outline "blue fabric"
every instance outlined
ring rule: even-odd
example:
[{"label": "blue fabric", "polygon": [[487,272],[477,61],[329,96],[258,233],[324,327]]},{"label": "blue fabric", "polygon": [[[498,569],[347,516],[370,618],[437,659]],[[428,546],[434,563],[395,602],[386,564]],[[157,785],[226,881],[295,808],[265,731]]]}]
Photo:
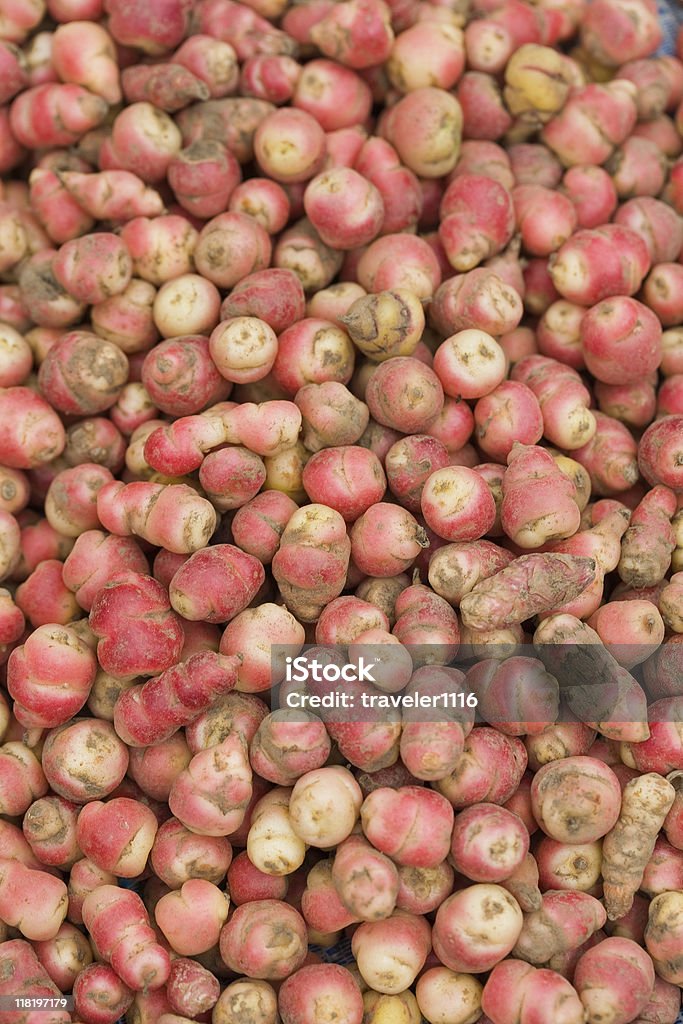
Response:
[{"label": "blue fabric", "polygon": [[657,5],[664,34],[663,42],[658,53],[671,55],[675,54],[675,43],[677,31],[680,25],[683,24],[683,5],[676,0],[657,0]]}]

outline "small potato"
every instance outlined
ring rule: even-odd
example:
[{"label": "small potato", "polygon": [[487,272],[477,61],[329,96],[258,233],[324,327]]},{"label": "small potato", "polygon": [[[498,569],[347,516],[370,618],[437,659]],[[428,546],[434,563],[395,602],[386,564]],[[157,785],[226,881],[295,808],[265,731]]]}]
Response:
[{"label": "small potato", "polygon": [[303,862],[306,850],[306,842],[295,832],[289,810],[291,789],[278,788],[272,790],[257,803],[252,814],[252,820],[247,839],[247,852],[251,861],[260,871],[270,875],[288,875],[295,871]]},{"label": "small potato", "polygon": [[298,836],[309,845],[324,849],[335,846],[349,836],[357,820],[363,799],[362,792],[351,772],[341,766],[322,767],[301,777],[293,788],[289,805],[289,811],[292,827]]}]

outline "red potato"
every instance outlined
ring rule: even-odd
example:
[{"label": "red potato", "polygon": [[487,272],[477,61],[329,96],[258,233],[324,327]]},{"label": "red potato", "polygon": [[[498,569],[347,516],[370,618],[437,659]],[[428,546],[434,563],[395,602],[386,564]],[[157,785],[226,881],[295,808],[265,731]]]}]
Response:
[{"label": "red potato", "polygon": [[134,992],[124,984],[112,968],[102,962],[86,966],[74,981],[73,992],[75,1009],[79,1016],[93,1024],[115,1024],[122,1014],[126,1013],[133,1002]]},{"label": "red potato", "polygon": [[285,227],[289,220],[291,205],[288,195],[283,186],[266,178],[252,178],[236,186],[231,193],[228,209],[232,212],[246,213],[254,217],[269,234],[275,234]]},{"label": "red potato", "polygon": [[450,775],[436,783],[435,788],[457,809],[484,801],[500,804],[505,803],[516,791],[527,764],[527,754],[521,741],[513,737],[508,737],[493,729],[486,727],[480,727],[473,730],[466,739],[463,755]]},{"label": "red potato", "polygon": [[515,442],[507,458],[508,466],[502,481],[501,525],[506,534],[519,547],[524,549],[538,548],[549,541],[563,539],[575,534],[580,524],[580,514],[576,499],[576,488],[572,481],[559,469],[551,455],[539,446],[523,446]]},{"label": "red potato", "polygon": [[[394,994],[402,992],[411,985],[422,968],[431,948],[431,929],[426,919],[401,911],[396,911],[389,917],[380,921],[365,921],[355,930],[352,940],[352,948],[361,977],[375,991]],[[400,946],[395,943],[396,935],[400,936]],[[401,956],[396,955],[397,949],[401,949]]]},{"label": "red potato", "polygon": [[452,893],[454,882],[454,869],[445,861],[436,868],[423,868],[401,867],[399,871],[399,889],[396,901],[397,909],[416,914],[426,914],[435,910]]},{"label": "red potato", "polygon": [[[661,40],[661,30],[652,11],[646,4],[636,3],[629,5],[628,13],[608,0],[600,0],[597,7],[589,12],[582,25],[581,38],[589,53],[608,66],[615,66],[647,55],[655,51]],[[619,32],[619,45],[616,45],[614,35]]]},{"label": "red potato", "polygon": [[304,468],[302,481],[307,493],[313,502],[319,502],[337,510],[347,522],[355,521],[372,506],[381,501],[386,489],[386,478],[380,461],[372,452],[357,446],[331,447],[313,455]]},{"label": "red potato", "polygon": [[102,958],[111,965],[123,982],[134,991],[159,988],[166,982],[170,971],[170,958],[165,949],[158,944],[155,933],[149,924],[146,910],[140,897],[136,893],[105,884],[100,886],[85,897],[82,908],[83,920],[91,935]]},{"label": "red potato", "polygon": [[576,991],[568,981],[555,971],[545,968],[538,969],[519,960],[508,959],[495,966],[483,990],[481,1004],[491,1024],[512,1024],[517,1021],[521,1024],[530,1024],[542,1014],[563,1024],[581,1024],[585,1019],[585,1011]]},{"label": "red potato", "polygon": [[416,995],[419,1011],[430,1024],[437,1024],[451,1016],[455,1020],[467,1024],[475,1014],[479,1014],[478,1019],[485,1020],[481,1015],[481,1000],[482,986],[473,976],[450,971],[447,967],[431,967],[420,975],[416,988]]},{"label": "red potato", "polygon": [[662,484],[677,492],[683,489],[683,478],[680,471],[680,443],[682,418],[678,416],[666,416],[651,425],[645,432],[638,450],[638,466],[650,485]]},{"label": "red potato", "polygon": [[645,196],[630,199],[618,208],[615,217],[615,222],[631,228],[641,235],[650,250],[652,265],[671,262],[680,250],[680,244],[683,244],[683,225],[676,211],[660,200]]},{"label": "red potato", "polygon": [[289,807],[292,789],[278,787],[267,792],[248,808],[249,822],[246,832],[246,848],[250,859],[260,871],[277,875],[290,875],[303,865],[306,853],[306,844],[293,828]]},{"label": "red potato", "polygon": [[93,960],[93,953],[88,940],[78,928],[68,922],[64,922],[54,938],[36,943],[34,948],[38,959],[52,980],[62,992],[72,990],[77,977]]},{"label": "red potato", "polygon": [[148,425],[143,439],[144,457],[158,472],[165,474],[188,473],[201,466],[206,452],[225,444],[242,445],[260,456],[274,456],[287,452],[296,445],[301,423],[301,414],[293,402],[277,400],[258,403],[246,403],[239,405],[231,402],[219,403],[199,415],[181,418],[168,426],[156,420],[152,426]]},{"label": "red potato", "polygon": [[205,408],[228,397],[230,386],[222,377],[209,352],[210,347],[205,338],[198,335],[186,335],[181,331],[182,336],[164,340],[150,351],[143,362],[141,374],[143,384],[154,405],[163,412],[176,416],[185,416],[200,412]]},{"label": "red potato", "polygon": [[595,431],[595,420],[589,410],[590,394],[581,382],[577,374],[561,363],[543,356],[530,355],[516,363],[511,378],[528,386],[534,393],[539,403],[543,419],[543,434],[553,443],[566,450],[573,450],[588,442]]},{"label": "red potato", "polygon": [[588,843],[562,843],[544,835],[535,851],[539,875],[539,883],[544,890],[554,890],[590,892],[599,881],[601,876],[602,860],[601,844],[599,840]]},{"label": "red potato", "polygon": [[67,432],[67,443],[64,456],[68,464],[73,467],[89,463],[100,465],[115,472],[120,470],[125,458],[126,443],[120,432],[111,421],[102,417],[90,417],[70,427]]},{"label": "red potato", "polygon": [[156,923],[174,951],[184,957],[200,954],[215,946],[228,915],[229,899],[217,886],[205,879],[195,878],[184,883],[179,890],[174,890],[161,897],[154,911]]},{"label": "red potato", "polygon": [[[343,518],[335,511],[323,505],[313,504],[295,512],[289,520],[282,535],[280,546],[273,559],[273,573],[289,609],[304,621],[315,621],[324,605],[340,593],[344,584],[351,545],[347,537]],[[325,575],[319,584],[310,572],[320,573],[325,565]]]},{"label": "red potato", "polygon": [[[99,520],[105,528],[119,536],[136,536],[179,553],[191,553],[203,546],[216,528],[216,513],[210,503],[185,484],[159,484],[140,482],[126,484],[119,481],[114,481],[102,488],[98,494],[97,509]],[[177,510],[180,506],[183,510],[182,515],[178,516]]]},{"label": "red potato", "polygon": [[[269,875],[259,870],[250,860],[247,852],[243,851],[235,857],[228,869],[227,879],[230,901],[237,906],[257,900],[269,899],[284,900],[288,887],[288,877]],[[302,912],[305,919],[309,924],[308,912],[304,908],[302,899]],[[307,885],[312,887],[310,874]]]},{"label": "red potato", "polygon": [[[207,139],[194,142],[172,156],[167,169],[167,178],[180,207],[191,215],[200,218],[212,218],[224,212],[242,178],[241,168],[236,158],[221,142]],[[249,212],[240,210],[230,204],[229,212]]]},{"label": "red potato", "polygon": [[583,319],[581,328],[583,352],[587,367],[594,376],[608,384],[621,384],[635,382],[658,368],[661,356],[661,326],[656,315],[639,302],[624,295],[605,300],[589,310]]},{"label": "red potato", "polygon": [[295,783],[289,801],[289,814],[292,827],[298,836],[308,845],[324,848],[334,846],[348,837],[355,825],[363,800],[362,793],[355,779],[347,769],[339,766],[331,766],[314,769],[300,776]]},{"label": "red potato", "polygon": [[34,854],[42,864],[58,867],[63,870],[69,869],[84,855],[78,843],[77,822],[79,807],[60,797],[48,796],[34,802],[27,810],[22,825],[23,832]]},{"label": "red potato", "polygon": [[100,124],[106,115],[107,107],[105,100],[79,85],[48,82],[26,90],[14,99],[9,112],[9,121],[13,135],[22,146],[34,148],[49,148],[72,145],[86,132]]},{"label": "red potato", "polygon": [[188,766],[192,755],[183,734],[178,732],[168,739],[151,746],[131,750],[129,756],[129,774],[146,795],[159,802],[167,801],[172,784],[178,774]]},{"label": "red potato", "polygon": [[[362,68],[383,62],[389,55],[394,38],[389,21],[389,13],[386,7],[370,0],[355,0],[346,11],[331,10],[312,26],[310,33],[311,39],[325,55],[334,57],[347,67]],[[363,26],[369,23],[369,29],[366,36],[363,31]]]},{"label": "red potato", "polygon": [[386,454],[384,467],[389,488],[404,507],[414,514],[420,511],[420,499],[425,484],[432,472],[446,467],[449,463],[449,455],[445,444],[433,436],[417,434],[403,438],[395,443]]},{"label": "red potato", "polygon": [[346,911],[355,920],[377,920],[388,918],[394,911],[400,887],[400,874],[391,860],[360,836],[354,834],[339,844],[332,864],[331,879],[339,899]]},{"label": "red potato", "polygon": [[304,195],[304,207],[307,216],[325,244],[337,249],[354,249],[369,243],[379,234],[384,218],[384,206],[381,195],[374,185],[352,169],[340,167],[327,170],[313,178],[307,185]]},{"label": "red potato", "polygon": [[[361,809],[361,819],[364,832],[373,844],[401,865],[420,867],[434,867],[445,859],[452,829],[453,812],[447,801],[438,794],[418,787],[408,786],[395,791],[387,788],[376,790],[367,797]],[[430,821],[429,844],[423,831],[415,832],[415,823],[421,820]]]},{"label": "red potato", "polygon": [[10,387],[0,393],[0,451],[3,465],[16,469],[31,469],[50,461],[63,451],[66,441],[65,431],[58,416],[43,398],[24,387]]},{"label": "red potato", "polygon": [[[101,666],[109,673],[121,678],[155,674],[175,664],[179,660],[184,638],[180,621],[171,609],[167,593],[157,581],[143,574],[129,573],[107,585],[100,591],[92,605],[89,619],[91,628],[98,638],[97,650]],[[124,650],[120,647],[119,638],[124,628],[128,639]]]},{"label": "red potato", "polygon": [[556,720],[559,708],[560,691],[557,681],[550,673],[546,672],[542,663],[531,658],[512,656],[501,662],[491,659],[481,661],[467,672],[467,684],[477,696],[480,713],[486,721],[504,734],[530,737],[542,733],[547,724]]},{"label": "red potato", "polygon": [[[297,81],[292,104],[312,115],[326,132],[330,132],[363,123],[369,114],[372,100],[369,88],[361,76],[335,61],[317,58],[305,64]],[[285,17],[294,13],[287,10]]]},{"label": "red potato", "polygon": [[[194,757],[186,769],[174,780],[169,797],[169,809],[184,825],[201,835],[216,836],[227,836],[242,824],[248,802],[252,794],[251,769],[248,762],[246,745],[240,734],[232,734],[215,747],[200,751]],[[221,792],[220,802],[216,803],[216,795]]]},{"label": "red potato", "polygon": [[457,871],[476,882],[502,882],[522,864],[529,850],[529,837],[523,822],[509,811],[492,804],[482,803],[462,811],[457,817],[451,840],[451,856],[453,865]]},{"label": "red potato", "polygon": [[97,595],[104,585],[129,572],[144,573],[148,570],[147,560],[136,542],[131,538],[119,538],[99,530],[91,530],[81,533],[63,563],[62,574],[63,582],[74,594],[79,605],[89,612]]},{"label": "red potato", "polygon": [[0,778],[2,782],[0,793],[0,805],[3,814],[13,816],[23,815],[35,800],[46,795],[49,787],[42,766],[42,758],[40,762],[31,749],[23,743],[10,739],[0,747]]},{"label": "red potato", "polygon": [[673,984],[678,984],[681,976],[680,941],[680,927],[678,921],[681,902],[680,892],[675,891],[661,894],[655,897],[650,904],[648,922],[645,932],[645,945],[660,978]]},{"label": "red potato", "polygon": [[[77,206],[92,219],[126,220],[136,216],[154,216],[163,213],[163,204],[160,194],[149,187],[136,175],[124,170],[111,170],[93,174],[69,169],[59,172],[58,181]],[[40,184],[46,183],[46,178],[37,175],[35,179]],[[68,238],[60,238],[55,240],[66,241],[73,237],[70,232]],[[68,197],[60,194],[62,201]],[[79,235],[86,232],[78,231]]]},{"label": "red potato", "polygon": [[563,109],[544,127],[541,138],[557,155],[567,167],[582,164],[602,164],[628,135],[636,123],[637,111],[635,100],[636,89],[633,84],[624,80],[617,79],[612,83],[602,85],[590,83],[576,89]]},{"label": "red potato", "polygon": [[[641,886],[643,892],[651,898],[658,894],[680,888],[681,878],[683,871],[683,861],[678,850],[660,836],[656,839],[651,856],[644,870]],[[671,796],[669,788],[660,787],[666,806]],[[661,815],[662,808],[661,804],[653,810],[656,812],[652,816],[654,824]]]},{"label": "red potato", "polygon": [[91,311],[93,329],[96,334],[117,345],[124,353],[133,354],[148,350],[156,341],[158,334],[153,318],[153,305],[157,293],[153,284],[135,276],[123,292],[99,303]]},{"label": "red potato", "polygon": [[[54,792],[77,804],[84,804],[91,800],[98,800],[111,794],[123,780],[128,766],[128,751],[108,722],[93,719],[77,718],[47,733],[42,753],[42,765],[47,781]],[[85,774],[82,769],[83,762],[88,764],[88,770]],[[39,795],[44,795],[45,789]]]},{"label": "red potato", "polygon": [[358,399],[340,382],[328,381],[321,384],[306,384],[295,394],[295,403],[301,411],[303,420],[303,442],[305,447],[314,454],[323,449],[339,446],[354,445],[362,435],[368,425],[369,411],[366,405]]},{"label": "red potato", "polygon": [[[406,510],[388,503],[375,502],[355,521],[350,533],[351,557],[362,573],[383,578],[397,576],[409,568],[426,544],[426,537],[417,520]],[[380,546],[387,534],[391,548],[385,552]]]},{"label": "red potato", "polygon": [[622,602],[605,604],[591,616],[587,623],[598,633],[600,638],[620,664],[629,669],[650,657],[657,649],[664,639],[665,629],[664,623],[655,605],[647,601],[629,601],[624,613],[618,606]]},{"label": "red potato", "polygon": [[504,352],[494,338],[483,331],[469,329],[459,332],[442,343],[435,354],[434,367],[447,395],[469,399],[478,399],[489,393],[501,383],[506,373],[506,364]]},{"label": "red potato", "polygon": [[331,1011],[341,1024],[361,1024],[363,1016],[363,1002],[359,987],[349,971],[335,964],[313,964],[302,968],[284,982],[278,993],[278,1008],[283,1024],[316,1024],[320,1019],[318,1006],[332,1007]]},{"label": "red potato", "polygon": [[358,256],[357,273],[354,279],[368,292],[392,291],[398,289],[410,291],[421,299],[428,299],[433,295],[441,282],[442,274],[437,257],[427,242],[418,237],[395,232],[375,240]]},{"label": "red potato", "polygon": [[[490,884],[479,884],[466,887],[455,893],[442,903],[435,918],[433,933],[434,950],[442,963],[452,970],[476,974],[488,971],[512,950],[522,930],[523,916],[517,901],[501,886]],[[486,920],[495,922],[495,927],[488,932],[480,926]]]},{"label": "red potato", "polygon": [[92,800],[79,814],[77,830],[78,843],[85,856],[101,869],[111,872],[120,877],[135,877],[143,872],[157,832],[157,820],[152,811],[141,803],[122,797],[116,797],[104,803]]},{"label": "red potato", "polygon": [[[592,842],[604,836],[616,823],[621,805],[621,790],[614,772],[606,765],[593,758],[580,756],[564,758],[545,765],[537,772],[532,785],[531,795],[534,816],[545,833],[560,842]],[[567,815],[557,797],[566,787],[572,792],[572,813]]]},{"label": "red potato", "polygon": [[559,250],[551,271],[551,275],[556,288],[564,298],[582,305],[592,305],[613,296],[632,295],[638,290],[650,267],[650,257],[647,246],[641,235],[627,227],[619,225],[607,225],[593,230],[582,230],[575,233]]},{"label": "red potato", "polygon": [[[89,647],[68,627],[42,625],[30,635],[25,644],[13,651],[9,659],[7,684],[10,694],[14,699],[14,714],[25,727],[54,728],[70,720],[83,707],[95,678],[96,659]],[[65,676],[68,680],[68,687],[64,685]]]},{"label": "red potato", "polygon": [[434,471],[424,483],[421,499],[421,510],[427,524],[438,535],[449,541],[472,541],[484,536],[494,524],[496,512],[494,499],[485,481],[476,471],[464,466],[452,466]]},{"label": "red potato", "polygon": [[275,900],[262,900],[248,903],[236,909],[230,920],[222,929],[220,939],[221,956],[229,968],[250,978],[265,980],[282,980],[295,972],[303,965],[307,952],[306,938],[307,934],[305,922],[298,912],[288,905]]},{"label": "red potato", "polygon": [[[647,1004],[653,989],[655,977],[652,961],[645,951],[633,941],[625,938],[610,937],[582,955],[577,965],[574,977],[574,984],[586,1009],[589,1022],[598,1020],[605,1012],[609,1012],[614,1022],[626,1022],[634,1012],[638,1014]],[[614,993],[617,988],[622,993],[618,1009],[614,1007]]]},{"label": "red potato", "polygon": [[[54,999],[62,998],[60,991],[38,959],[30,943],[19,938],[1,943],[0,950],[3,978],[1,993],[3,998]],[[37,1010],[10,1010],[6,1012],[20,1018],[23,1024],[35,1024],[45,1012],[42,1007]],[[72,1019],[70,1014],[57,1008],[49,1012],[54,1024],[65,1024]]]},{"label": "red potato", "polygon": [[525,742],[531,770],[536,771],[543,765],[568,757],[588,755],[596,739],[596,729],[578,720],[570,713],[567,717],[567,721],[558,721],[548,724],[537,735],[527,735]]},{"label": "red potato", "polygon": [[281,786],[290,786],[308,772],[323,766],[328,758],[331,746],[324,724],[314,715],[307,712],[281,710],[272,713],[262,721],[250,745],[250,761],[254,770],[262,777]]},{"label": "red potato", "polygon": [[98,868],[86,858],[81,858],[72,866],[68,880],[68,906],[67,917],[69,921],[75,924],[82,924],[82,903],[87,894],[103,884],[115,884],[115,876]]},{"label": "red potato", "polygon": [[[449,261],[455,270],[465,272],[472,269],[485,259],[492,257],[503,250],[512,237],[514,222],[514,211],[510,194],[494,180],[483,176],[461,174],[454,178],[444,193],[440,206],[439,236]],[[460,86],[459,95],[463,96]]]},{"label": "red potato", "polygon": [[[169,585],[170,601],[175,611],[184,618],[194,621],[223,622],[232,618],[249,605],[264,581],[265,575],[262,567],[253,556],[246,554],[232,545],[216,545],[209,549],[196,552],[178,568]],[[206,585],[212,578],[216,584],[213,594]],[[225,589],[228,577],[230,581],[230,590]]]},{"label": "red potato", "polygon": [[236,317],[221,322],[211,334],[209,345],[211,356],[219,372],[226,380],[236,383],[249,383],[262,379],[272,370],[278,351],[278,342],[275,333],[267,323],[254,317]]},{"label": "red potato", "polygon": [[19,931],[25,938],[35,941],[42,941],[54,939],[66,915],[68,902],[66,885],[59,878],[42,871],[35,871],[15,860],[0,860],[0,914],[4,922]]},{"label": "red potato", "polygon": [[268,713],[268,706],[257,697],[234,691],[220,699],[207,711],[186,727],[186,737],[191,750],[195,753],[221,742],[233,731],[241,734],[247,744],[251,742],[261,722]]},{"label": "red potato", "polygon": [[[614,213],[618,203],[618,196],[612,179],[606,170],[593,164],[571,166],[565,173],[562,180],[563,190],[573,204],[578,228],[589,229],[597,228],[609,221]],[[621,213],[628,203],[618,209],[616,219],[618,223],[625,223],[637,230],[636,225],[626,220],[622,220]],[[642,197],[644,202],[655,202],[649,197]],[[628,201],[638,203],[640,199]]]},{"label": "red potato", "polygon": [[680,994],[677,987],[656,976],[652,995],[637,1020],[639,1024],[656,1024],[658,1017],[661,1020],[674,1019],[679,1010]]},{"label": "red potato", "polygon": [[552,890],[543,894],[541,907],[525,916],[523,927],[514,949],[515,956],[528,962],[542,964],[581,946],[606,922],[606,911],[598,900],[585,892],[557,892]]},{"label": "red potato", "polygon": [[232,858],[232,849],[228,840],[223,837],[197,836],[172,816],[160,826],[156,834],[150,856],[150,861],[156,875],[172,889],[180,889],[184,883],[192,878],[204,879],[217,885],[224,879]]},{"label": "red potato", "polygon": [[244,693],[258,692],[267,689],[284,678],[286,665],[285,658],[297,656],[305,640],[305,629],[291,613],[284,608],[267,602],[257,608],[248,608],[233,619],[228,625],[221,640],[220,650],[222,654],[233,655],[239,658],[240,664],[238,671],[236,688]]},{"label": "red potato", "polygon": [[[504,628],[523,622],[535,614],[549,610],[548,606],[570,600],[579,595],[594,581],[597,567],[595,559],[570,555],[533,554],[522,556],[487,579],[480,580],[461,601],[460,606],[463,624],[475,630],[482,630],[493,627]],[[533,582],[536,577],[540,584],[542,579],[540,587]]]},{"label": "red potato", "polygon": [[474,413],[476,439],[482,449],[491,459],[502,462],[507,459],[515,441],[532,445],[536,444],[542,436],[544,427],[541,408],[537,399],[532,390],[523,383],[516,381],[505,381],[476,402]]},{"label": "red potato", "polygon": [[174,1010],[195,1017],[210,1010],[216,1003],[220,994],[220,983],[214,975],[201,965],[187,958],[180,957],[172,962],[167,988],[169,1000]]},{"label": "red potato", "polygon": [[154,218],[137,217],[127,222],[121,230],[121,235],[133,260],[133,276],[155,285],[160,285],[178,275],[193,272],[192,260],[199,233],[185,217],[169,214]]},{"label": "red potato", "polygon": [[584,467],[590,475],[593,492],[601,496],[614,496],[623,491],[627,491],[638,479],[639,464],[638,460],[639,448],[628,428],[617,420],[597,411],[593,413],[597,429],[592,439],[572,453],[572,457]]},{"label": "red potato", "polygon": [[50,484],[45,499],[45,511],[47,520],[56,531],[67,536],[77,537],[83,532],[94,529],[100,525],[96,505],[98,491],[114,479],[108,468],[90,462],[86,462],[57,473]]}]

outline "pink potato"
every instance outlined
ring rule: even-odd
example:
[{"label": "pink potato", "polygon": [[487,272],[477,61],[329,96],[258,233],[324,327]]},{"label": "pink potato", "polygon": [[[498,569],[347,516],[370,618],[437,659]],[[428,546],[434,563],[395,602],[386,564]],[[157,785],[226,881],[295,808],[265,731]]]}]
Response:
[{"label": "pink potato", "polygon": [[221,930],[227,918],[229,902],[228,897],[215,885],[206,879],[194,878],[184,883],[179,890],[174,890],[161,897],[156,905],[154,913],[156,923],[174,951],[182,956],[195,956],[205,952],[217,944]]},{"label": "pink potato", "polygon": [[444,860],[448,851],[453,823],[453,811],[447,800],[437,793],[416,786],[406,786],[396,790],[381,788],[368,795],[361,808],[361,819],[364,832],[373,845],[401,865],[420,867],[434,867]]},{"label": "pink potato", "polygon": [[84,922],[103,960],[109,962],[123,982],[135,991],[159,988],[166,982],[170,971],[170,957],[166,950],[157,942],[156,935],[151,927],[142,899],[134,892],[106,884],[100,886],[86,896],[82,908]]},{"label": "pink potato", "polygon": [[363,1001],[357,983],[349,971],[335,964],[328,963],[305,966],[285,980],[278,993],[278,1007],[283,1024],[320,1024],[319,1007],[324,1006],[325,1012],[331,1014],[339,1024],[361,1024],[363,1016]]},{"label": "pink potato", "polygon": [[223,926],[220,937],[220,950],[222,958],[231,970],[251,978],[277,981],[288,977],[302,966],[307,954],[306,925],[300,914],[293,908],[277,900],[256,900],[237,908],[227,924]]},{"label": "pink potato", "polygon": [[492,804],[482,803],[465,809],[458,814],[451,839],[451,855],[454,867],[463,875],[475,882],[501,882],[514,872],[524,860],[529,850],[529,836],[523,822],[510,811]]},{"label": "pink potato", "polygon": [[487,972],[511,952],[522,930],[523,916],[519,905],[512,895],[500,886],[492,884],[474,884],[459,890],[442,903],[437,912],[434,924],[433,937],[434,950],[442,963],[453,970],[475,974]]},{"label": "pink potato", "polygon": [[85,855],[98,867],[121,877],[136,877],[144,871],[148,857],[153,845],[158,825],[156,818],[152,811],[143,804],[123,797],[116,797],[106,802],[90,801],[79,814],[77,832],[79,846]]}]

